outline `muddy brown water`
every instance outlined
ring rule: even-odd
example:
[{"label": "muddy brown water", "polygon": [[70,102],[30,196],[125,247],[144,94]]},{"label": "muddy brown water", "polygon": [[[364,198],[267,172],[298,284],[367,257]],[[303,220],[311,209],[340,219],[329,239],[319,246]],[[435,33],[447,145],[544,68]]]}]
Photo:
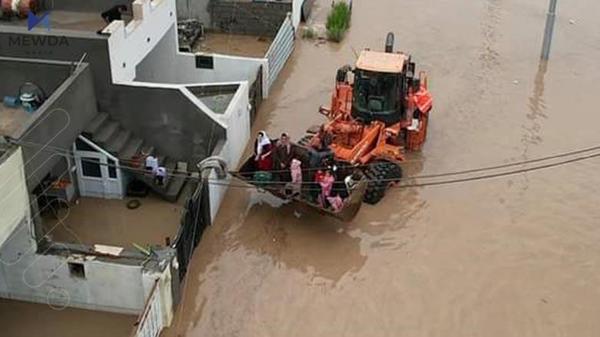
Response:
[{"label": "muddy brown water", "polygon": [[[344,224],[310,214],[299,214],[290,206],[272,207],[273,202],[251,190],[230,189],[214,225],[207,230],[193,258],[185,286],[184,299],[166,336],[599,336],[600,322],[597,317],[600,300],[600,159],[511,177],[444,186],[392,190],[378,206],[365,206],[352,223]],[[327,104],[337,67],[354,61],[353,49],[382,49],[387,31],[396,32],[396,47],[412,53],[420,69],[427,70],[435,100],[428,141],[421,154],[412,154],[405,170],[410,174],[446,172],[533,158],[600,144],[598,101],[599,88],[600,29],[597,23],[600,1],[560,2],[551,60],[545,68],[539,61],[547,0],[432,1],[355,0],[352,27],[342,44],[320,44],[302,39],[260,112],[255,128],[275,134],[284,130],[298,138],[307,126],[322,121],[317,112],[318,104]],[[317,1],[316,20],[323,20],[330,1]]]},{"label": "muddy brown water", "polygon": [[139,199],[141,205],[136,209],[128,209],[126,205],[130,198],[124,200],[83,197],[79,199],[77,204],[72,205],[68,208],[61,208],[57,218],[47,214],[44,219],[44,226],[45,232],[53,241],[88,245],[101,244],[121,247],[134,250],[134,244],[145,246],[152,245],[164,246],[167,238],[172,241],[176,237],[180,222],[182,210],[182,205],[165,201],[150,193],[147,197]]},{"label": "muddy brown water", "polygon": [[254,57],[262,58],[267,52],[272,41],[272,38],[268,37],[262,37],[250,35],[226,34],[224,33],[208,32],[203,40],[198,41],[194,51],[210,53],[217,53],[230,55]]},{"label": "muddy brown water", "polygon": [[93,337],[120,336],[125,337],[130,336],[133,331],[137,316],[70,308],[54,307],[47,304],[24,302],[4,299],[0,299],[0,314],[1,336],[6,337]]}]

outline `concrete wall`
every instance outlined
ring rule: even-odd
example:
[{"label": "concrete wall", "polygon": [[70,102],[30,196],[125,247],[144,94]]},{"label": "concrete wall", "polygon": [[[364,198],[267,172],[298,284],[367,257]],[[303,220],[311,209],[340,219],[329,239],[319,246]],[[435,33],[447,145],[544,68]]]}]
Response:
[{"label": "concrete wall", "polygon": [[111,68],[112,80],[116,83],[127,81],[133,81],[136,76],[136,67],[150,51],[152,51],[169,29],[176,26],[176,15],[175,0],[136,0],[133,4],[133,20],[126,25],[123,21],[114,21],[102,31],[110,35],[108,40]]},{"label": "concrete wall", "polygon": [[[46,255],[36,253],[37,245],[31,234],[29,221],[24,219],[5,244],[0,247],[0,297],[51,304],[61,308],[65,306],[132,314],[139,313],[143,308],[146,292],[143,285],[144,274],[141,266],[105,262],[99,260],[74,256]],[[83,263],[85,272],[85,278],[75,277],[69,270],[68,262],[76,262]]]},{"label": "concrete wall", "polygon": [[120,122],[124,127],[154,146],[159,152],[177,160],[186,161],[194,164],[211,153],[212,149],[219,139],[225,139],[225,129],[212,119],[207,112],[202,110],[185,96],[178,86],[170,86],[139,83],[132,84],[115,86],[113,100],[108,110],[112,118]]},{"label": "concrete wall", "polygon": [[208,7],[210,0],[177,0],[176,4],[177,8],[177,16],[179,20],[184,19],[196,19],[203,23],[207,28],[211,26],[210,16]]},{"label": "concrete wall", "polygon": [[82,64],[73,75],[66,79],[32,116],[19,132],[12,136],[22,143],[28,187],[31,192],[63,157],[55,149],[70,149],[76,138],[84,129],[97,113],[96,100],[91,71],[86,64]]},{"label": "concrete wall", "polygon": [[[85,61],[89,63],[92,70],[92,75],[94,82],[99,110],[104,111],[111,100],[109,89],[111,81],[110,64],[108,54],[108,46],[107,37],[92,33],[76,33],[54,29],[49,32],[42,30],[27,31],[26,27],[0,26],[0,56],[12,57],[28,59],[40,59],[76,62],[80,60],[83,55],[87,54]],[[51,36],[59,39],[60,43],[55,44],[45,43],[33,45],[31,39],[41,36]]]},{"label": "concrete wall", "polygon": [[96,12],[100,13],[114,6],[124,4],[129,5],[134,1],[130,0],[42,0],[41,3],[44,8],[56,10],[63,10],[79,12]]},{"label": "concrete wall", "polygon": [[5,242],[22,220],[29,217],[30,212],[27,188],[25,181],[25,174],[22,156],[22,152],[20,148],[15,148],[0,156],[0,247]]},{"label": "concrete wall", "polygon": [[[250,117],[248,110],[248,92],[249,88],[247,83],[242,83],[240,87],[232,99],[226,112],[220,118],[226,126],[227,136],[227,140],[222,149],[216,154],[226,160],[229,169],[236,170],[247,143],[250,139],[251,124]],[[211,184],[209,187],[211,214],[211,219],[214,220],[227,190],[227,186]],[[210,179],[217,179],[216,174],[212,171]]]},{"label": "concrete wall", "polygon": [[137,81],[181,84],[202,83],[213,83],[247,81],[252,85],[261,66],[264,66],[266,79],[267,59],[261,59],[213,54],[214,69],[196,68],[196,54],[178,52],[176,29],[173,26],[156,46],[137,67]]},{"label": "concrete wall", "polygon": [[209,9],[211,17],[211,28],[218,31],[232,33],[265,36],[275,36],[281,24],[285,18],[288,12],[292,12],[292,2],[272,2],[228,1],[210,0]]},{"label": "concrete wall", "polygon": [[32,82],[38,85],[48,96],[56,90],[70,74],[70,68],[62,64],[34,63],[17,61],[13,59],[6,59],[0,58],[0,90],[0,96],[9,95],[14,96],[18,96],[19,87],[26,82]]}]

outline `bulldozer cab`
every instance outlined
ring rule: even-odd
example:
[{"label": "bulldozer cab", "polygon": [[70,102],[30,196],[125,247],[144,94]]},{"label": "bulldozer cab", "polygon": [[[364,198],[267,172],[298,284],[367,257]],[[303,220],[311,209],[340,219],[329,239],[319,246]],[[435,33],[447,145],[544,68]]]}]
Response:
[{"label": "bulldozer cab", "polygon": [[404,54],[388,53],[365,50],[360,54],[354,72],[354,84],[352,108],[352,117],[359,118],[367,122],[375,120],[381,121],[387,124],[393,124],[399,122],[402,118],[403,106],[403,71],[407,58]]},{"label": "bulldozer cab", "polygon": [[392,124],[396,123],[402,119],[403,106],[403,88],[404,76],[403,71],[408,58],[403,54],[395,53],[379,52],[364,50],[358,58],[354,72],[354,76],[352,114],[354,118],[359,118],[367,122],[378,120],[388,124]]}]

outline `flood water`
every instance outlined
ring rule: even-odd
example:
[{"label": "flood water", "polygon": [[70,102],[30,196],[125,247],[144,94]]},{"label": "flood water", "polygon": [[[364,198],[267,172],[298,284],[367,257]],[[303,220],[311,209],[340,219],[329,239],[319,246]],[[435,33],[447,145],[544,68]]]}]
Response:
[{"label": "flood water", "polygon": [[[185,292],[172,326],[163,336],[489,336],[599,336],[598,308],[600,301],[600,160],[596,159],[526,174],[467,183],[391,190],[378,206],[365,205],[353,223],[344,224],[312,214],[300,214],[290,206],[272,207],[255,191],[231,187],[214,225],[206,232],[194,256],[185,286]],[[274,135],[283,130],[300,137],[305,128],[322,120],[317,111],[319,104],[328,104],[336,69],[355,60],[353,49],[382,49],[387,31],[396,33],[396,48],[411,53],[419,68],[428,72],[435,101],[427,143],[421,153],[411,155],[405,171],[409,175],[438,173],[524,160],[599,145],[600,41],[600,1],[560,1],[550,62],[545,65],[539,63],[547,0],[368,0],[355,0],[352,27],[342,44],[322,44],[302,39],[260,112],[254,131],[264,129]],[[315,20],[324,20],[330,1],[316,1]]]}]

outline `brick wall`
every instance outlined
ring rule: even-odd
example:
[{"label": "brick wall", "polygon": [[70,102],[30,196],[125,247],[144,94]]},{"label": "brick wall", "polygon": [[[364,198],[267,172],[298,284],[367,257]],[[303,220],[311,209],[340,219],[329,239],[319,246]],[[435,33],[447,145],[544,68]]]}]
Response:
[{"label": "brick wall", "polygon": [[216,31],[230,33],[274,37],[286,17],[287,13],[292,11],[292,5],[291,1],[264,2],[232,1],[212,0],[209,4],[209,11],[211,15],[211,28]]}]

